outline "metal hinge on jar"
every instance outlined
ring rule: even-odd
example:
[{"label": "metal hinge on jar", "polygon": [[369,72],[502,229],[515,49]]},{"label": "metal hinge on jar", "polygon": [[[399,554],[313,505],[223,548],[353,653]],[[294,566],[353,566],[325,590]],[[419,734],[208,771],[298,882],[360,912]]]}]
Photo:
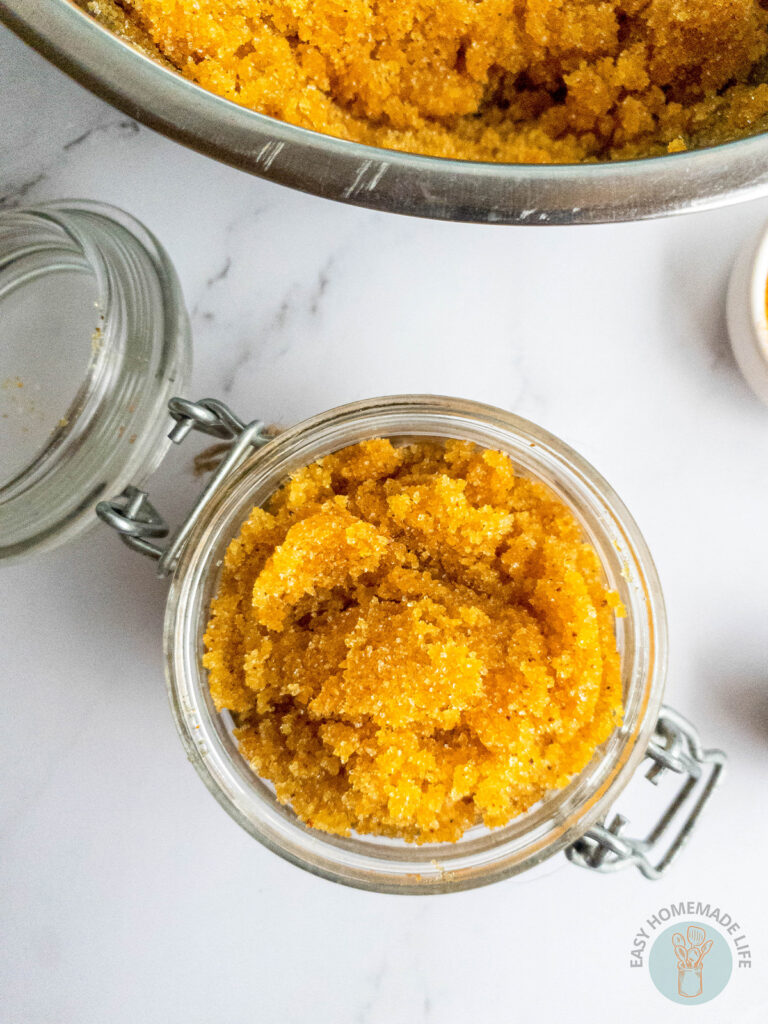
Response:
[{"label": "metal hinge on jar", "polygon": [[157,575],[164,577],[172,573],[184,544],[211,497],[216,493],[224,479],[256,448],[261,447],[271,439],[263,421],[244,423],[223,403],[215,399],[205,398],[195,402],[177,397],[170,399],[168,407],[175,424],[168,436],[173,443],[180,444],[193,430],[221,440],[225,453],[194,506],[170,543],[164,548],[155,542],[169,534],[169,526],[152,504],[146,492],[130,485],[116,498],[98,503],[96,510],[98,516],[117,531],[128,546],[158,562]]},{"label": "metal hinge on jar", "polygon": [[603,819],[565,850],[567,859],[580,866],[602,872],[611,872],[634,864],[646,878],[657,880],[668,869],[687,841],[703,809],[723,774],[726,756],[720,749],[705,750],[695,729],[683,716],[669,707],[663,706],[645,756],[652,762],[645,776],[655,785],[670,771],[682,777],[682,781],[676,793],[645,838],[632,838],[622,835],[621,830],[629,821],[617,813],[608,826]]}]

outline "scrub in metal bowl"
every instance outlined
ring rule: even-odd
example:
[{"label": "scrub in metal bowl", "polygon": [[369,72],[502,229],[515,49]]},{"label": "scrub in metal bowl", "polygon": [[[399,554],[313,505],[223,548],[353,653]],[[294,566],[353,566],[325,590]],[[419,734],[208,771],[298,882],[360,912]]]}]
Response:
[{"label": "scrub in metal bowl", "polygon": [[693,152],[599,164],[529,165],[480,163],[414,155],[336,139],[261,115],[215,96],[136,50],[67,0],[0,0],[0,19],[60,67],[131,116],[201,152],[275,182],[359,206],[445,220],[527,225],[594,223],[644,219],[679,212],[716,207],[768,193],[768,133]]}]

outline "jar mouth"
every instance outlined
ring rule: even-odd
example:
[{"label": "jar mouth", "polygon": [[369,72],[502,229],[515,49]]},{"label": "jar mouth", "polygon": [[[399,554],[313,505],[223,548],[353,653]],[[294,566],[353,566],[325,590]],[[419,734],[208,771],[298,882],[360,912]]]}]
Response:
[{"label": "jar mouth", "polygon": [[168,398],[184,384],[190,365],[189,325],[176,273],[160,244],[144,226],[119,209],[97,202],[66,200],[0,214],[0,308],[14,316],[15,348],[6,347],[2,358],[0,399],[8,399],[7,376],[30,401],[1,408],[7,429],[13,427],[23,443],[9,472],[0,471],[0,512],[3,522],[0,558],[14,558],[34,549],[49,549],[72,538],[97,521],[94,510],[97,501],[147,477],[164,456]]},{"label": "jar mouth", "polygon": [[[290,428],[252,455],[219,490],[189,538],[173,577],[166,612],[164,636],[167,684],[177,726],[189,757],[213,795],[249,833],[282,857],[322,877],[365,889],[395,893],[440,893],[476,887],[526,870],[580,838],[608,810],[643,758],[661,706],[666,668],[666,615],[654,563],[636,524],[608,483],[577,453],[538,426],[503,410],[465,400],[425,395],[405,395],[363,401],[333,409]],[[427,843],[419,846],[372,836],[335,837],[303,825],[290,809],[278,803],[271,786],[256,776],[237,748],[229,716],[215,711],[202,665],[203,637],[224,553],[254,505],[263,504],[292,472],[347,445],[382,435],[400,443],[414,439],[462,439],[509,454],[518,472],[542,481],[571,509],[600,558],[608,586],[618,592],[628,614],[615,622],[622,669],[624,722],[595,753],[588,766],[561,790],[553,791],[522,816],[494,830],[475,825],[455,843]]]}]

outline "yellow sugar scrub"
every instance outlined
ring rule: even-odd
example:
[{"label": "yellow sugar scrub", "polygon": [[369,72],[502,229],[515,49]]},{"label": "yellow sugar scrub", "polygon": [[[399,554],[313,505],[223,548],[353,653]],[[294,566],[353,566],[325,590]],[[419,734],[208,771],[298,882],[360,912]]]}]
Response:
[{"label": "yellow sugar scrub", "polygon": [[598,557],[570,510],[542,483],[516,474],[509,456],[462,441],[428,441],[398,446],[383,438],[345,448],[296,472],[263,508],[256,506],[227,550],[205,637],[204,662],[216,708],[233,712],[239,748],[254,770],[306,824],[334,834],[368,833],[420,843],[454,841],[477,822],[495,828],[516,817],[580,772],[622,719],[622,684],[613,617],[624,614],[618,595],[607,589]]},{"label": "yellow sugar scrub", "polygon": [[513,163],[559,163],[652,156],[728,140],[765,129],[768,110],[768,4],[763,0],[357,0],[107,0],[77,0],[102,22],[193,82],[240,105],[307,129],[370,145],[433,156]]}]

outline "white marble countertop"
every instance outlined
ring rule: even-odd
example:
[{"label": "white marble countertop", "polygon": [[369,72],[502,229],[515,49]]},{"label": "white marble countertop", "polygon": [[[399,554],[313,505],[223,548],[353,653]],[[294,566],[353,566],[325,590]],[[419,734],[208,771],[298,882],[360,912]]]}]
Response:
[{"label": "white marble countertop", "polygon": [[[147,565],[102,530],[65,549],[1,570],[3,677],[2,898],[6,912],[1,1019],[18,1024],[158,1024],[488,1022],[551,1018],[570,1022],[672,1020],[764,1022],[768,1008],[766,845],[768,561],[768,414],[744,385],[730,354],[724,327],[724,286],[736,251],[768,218],[768,201],[654,223],[586,228],[509,229],[423,222],[348,208],[264,183],[183,149],[107,107],[0,29],[0,204],[7,207],[60,197],[98,198],[128,209],[159,236],[177,265],[192,317],[196,349],[192,396],[223,395],[245,415],[286,423],[349,399],[396,392],[425,391],[482,399],[534,419],[575,446],[609,478],[635,515],[656,558],[668,605],[671,646],[667,701],[697,722],[706,744],[721,746],[731,755],[728,776],[682,858],[664,880],[651,884],[634,872],[596,878],[557,857],[536,874],[448,897],[388,897],[346,889],[303,873],[256,844],[221,811],[184,758],[164,695],[160,635],[164,590]],[[644,971],[629,969],[630,940],[644,920],[669,901],[700,899],[727,908],[749,934],[756,969],[737,971],[723,995],[694,1011],[663,1000]],[[167,508],[181,509],[196,485],[180,471],[157,484]]]}]

